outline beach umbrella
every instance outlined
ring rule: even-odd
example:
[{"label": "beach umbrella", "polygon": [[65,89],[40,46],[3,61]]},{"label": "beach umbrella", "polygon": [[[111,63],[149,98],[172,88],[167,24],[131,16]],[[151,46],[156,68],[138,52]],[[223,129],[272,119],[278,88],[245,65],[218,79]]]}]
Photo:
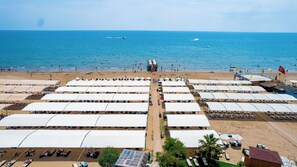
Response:
[{"label": "beach umbrella", "polygon": [[221,136],[220,134],[220,139],[225,140],[229,140],[230,139],[228,135],[226,134],[222,134]]},{"label": "beach umbrella", "polygon": [[243,137],[238,134],[234,134],[236,135],[232,135],[232,138],[237,141],[239,141],[243,140]]}]

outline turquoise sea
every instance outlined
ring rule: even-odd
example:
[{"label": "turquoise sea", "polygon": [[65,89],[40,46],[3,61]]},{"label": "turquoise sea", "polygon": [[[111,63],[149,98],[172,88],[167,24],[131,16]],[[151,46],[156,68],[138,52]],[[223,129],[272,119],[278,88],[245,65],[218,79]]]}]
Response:
[{"label": "turquoise sea", "polygon": [[113,70],[146,70],[147,59],[156,59],[159,66],[168,71],[172,69],[177,69],[180,71],[228,71],[230,66],[238,66],[242,69],[247,69],[250,71],[259,71],[263,68],[266,70],[277,70],[280,65],[291,71],[297,71],[297,33],[255,33],[209,32],[156,31],[0,31],[0,68],[13,68],[19,71],[57,71],[62,68],[65,71],[73,71],[76,69],[80,71]]}]

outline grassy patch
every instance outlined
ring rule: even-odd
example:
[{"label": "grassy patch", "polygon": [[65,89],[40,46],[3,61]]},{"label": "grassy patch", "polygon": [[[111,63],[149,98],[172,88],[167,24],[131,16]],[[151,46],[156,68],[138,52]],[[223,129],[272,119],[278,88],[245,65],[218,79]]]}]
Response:
[{"label": "grassy patch", "polygon": [[217,162],[217,166],[220,167],[237,167],[237,165],[232,164],[220,161],[215,161]]}]

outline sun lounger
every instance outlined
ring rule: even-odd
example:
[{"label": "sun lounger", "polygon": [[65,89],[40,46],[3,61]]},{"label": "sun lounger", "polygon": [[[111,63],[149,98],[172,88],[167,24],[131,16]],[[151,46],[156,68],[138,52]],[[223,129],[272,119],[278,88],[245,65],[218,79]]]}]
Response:
[{"label": "sun lounger", "polygon": [[230,155],[226,153],[225,152],[225,156],[226,160],[230,160]]},{"label": "sun lounger", "polygon": [[204,166],[208,166],[208,164],[205,158],[202,158],[202,159]]},{"label": "sun lounger", "polygon": [[186,159],[187,165],[190,167],[192,167],[193,166],[190,160],[188,159]]},{"label": "sun lounger", "polygon": [[25,160],[24,164],[21,166],[25,167],[29,166],[33,161],[33,159],[29,159]]},{"label": "sun lounger", "polygon": [[197,167],[199,167],[199,164],[197,159],[195,158],[193,158],[194,165]]},{"label": "sun lounger", "polygon": [[7,161],[5,160],[4,160],[0,162],[0,167],[4,166],[5,165]]},{"label": "sun lounger", "polygon": [[7,167],[11,167],[16,161],[17,160],[11,160],[11,161],[7,163]]}]

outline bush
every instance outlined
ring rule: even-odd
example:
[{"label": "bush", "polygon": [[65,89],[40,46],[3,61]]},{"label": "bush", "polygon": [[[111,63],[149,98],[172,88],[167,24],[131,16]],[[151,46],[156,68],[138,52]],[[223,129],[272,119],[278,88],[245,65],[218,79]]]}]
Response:
[{"label": "bush", "polygon": [[107,147],[109,148],[106,148],[100,156],[99,158],[99,162],[100,166],[105,167],[109,167],[113,166],[116,162],[120,155],[120,152],[117,150],[113,148]]}]

